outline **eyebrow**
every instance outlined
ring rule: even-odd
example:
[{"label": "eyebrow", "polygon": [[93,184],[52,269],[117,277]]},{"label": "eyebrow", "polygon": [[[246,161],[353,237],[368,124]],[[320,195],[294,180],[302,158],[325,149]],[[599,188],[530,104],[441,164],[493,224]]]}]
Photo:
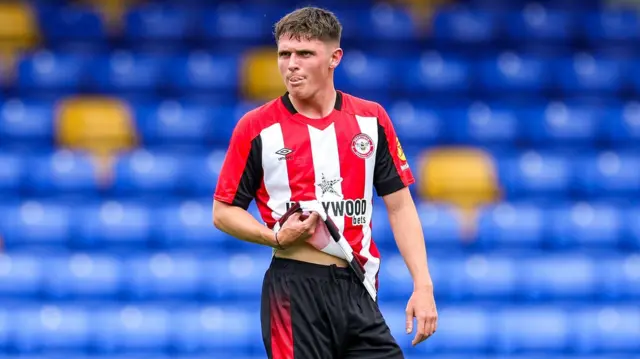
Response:
[{"label": "eyebrow", "polygon": [[287,54],[293,52],[298,53],[296,54],[305,53],[316,54],[316,51],[315,51],[308,49],[299,49],[297,50],[292,51],[290,50],[279,50],[278,53],[280,55]]}]

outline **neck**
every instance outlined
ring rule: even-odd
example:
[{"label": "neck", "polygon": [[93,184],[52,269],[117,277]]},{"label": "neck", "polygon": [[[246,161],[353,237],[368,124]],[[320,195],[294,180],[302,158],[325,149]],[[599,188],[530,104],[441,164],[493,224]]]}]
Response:
[{"label": "neck", "polygon": [[299,99],[289,94],[289,97],[297,112],[309,118],[322,118],[328,116],[333,110],[335,106],[336,96],[336,89],[332,86],[328,86],[327,88],[319,91],[309,98],[307,99]]}]

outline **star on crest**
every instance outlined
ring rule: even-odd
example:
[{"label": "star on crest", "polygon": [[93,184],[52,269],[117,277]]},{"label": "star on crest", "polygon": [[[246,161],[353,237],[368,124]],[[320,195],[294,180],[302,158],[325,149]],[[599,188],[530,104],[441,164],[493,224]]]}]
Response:
[{"label": "star on crest", "polygon": [[321,179],[323,180],[319,183],[315,184],[320,188],[322,192],[322,197],[326,193],[330,193],[340,197],[342,197],[342,195],[335,190],[333,186],[336,184],[341,182],[342,178],[335,179],[331,180],[327,180],[323,172]]}]

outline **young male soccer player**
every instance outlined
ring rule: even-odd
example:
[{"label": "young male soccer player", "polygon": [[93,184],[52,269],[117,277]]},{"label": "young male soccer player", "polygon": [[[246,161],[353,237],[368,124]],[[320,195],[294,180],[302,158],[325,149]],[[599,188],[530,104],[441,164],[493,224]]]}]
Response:
[{"label": "young male soccer player", "polygon": [[[389,117],[380,105],[334,89],[333,74],[343,55],[340,43],[342,27],[332,12],[308,6],[286,15],[275,26],[279,69],[288,90],[284,95],[247,113],[238,123],[233,133],[214,196],[214,223],[217,228],[239,239],[274,248],[274,256],[264,278],[261,316],[264,343],[269,359],[383,358],[387,359],[404,358],[376,304],[344,259],[327,253],[310,244],[323,230],[317,211],[305,218],[296,212],[275,232],[274,227],[294,202],[317,200],[351,246],[368,279],[377,285],[380,255],[371,235],[372,196],[374,188],[384,201],[396,242],[414,281],[414,289],[406,308],[408,333],[413,332],[413,319],[418,318],[414,346],[436,331],[437,316],[422,230],[414,203],[407,187],[415,182]],[[266,226],[261,224],[245,210],[254,198]]]}]

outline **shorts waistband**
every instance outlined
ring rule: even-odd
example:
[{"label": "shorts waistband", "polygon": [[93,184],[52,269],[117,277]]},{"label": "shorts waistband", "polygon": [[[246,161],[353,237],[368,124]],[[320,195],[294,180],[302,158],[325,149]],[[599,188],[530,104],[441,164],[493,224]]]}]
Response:
[{"label": "shorts waistband", "polygon": [[357,278],[350,267],[339,267],[335,265],[324,265],[306,262],[287,258],[273,257],[270,267],[275,270],[296,274],[319,277],[353,280],[357,280]]}]

